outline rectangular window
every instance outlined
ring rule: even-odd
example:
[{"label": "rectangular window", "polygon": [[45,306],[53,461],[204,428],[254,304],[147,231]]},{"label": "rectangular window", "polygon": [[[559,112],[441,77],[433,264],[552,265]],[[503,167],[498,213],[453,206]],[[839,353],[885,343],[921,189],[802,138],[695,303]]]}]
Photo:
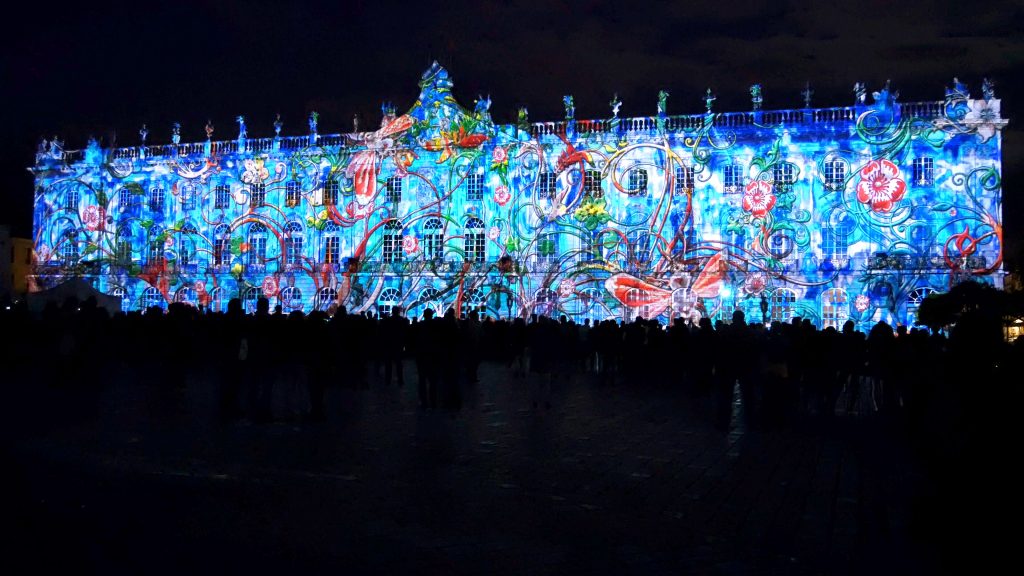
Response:
[{"label": "rectangular window", "polygon": [[737,191],[743,187],[743,167],[738,164],[727,164],[723,170],[723,181],[726,191],[734,192]]},{"label": "rectangular window", "polygon": [[151,241],[148,245],[147,263],[152,264],[157,264],[162,261],[163,255],[163,242],[155,241]]},{"label": "rectangular window", "polygon": [[285,238],[285,258],[286,264],[293,265],[299,265],[303,250],[303,237],[291,237],[289,238]]},{"label": "rectangular window", "polygon": [[286,196],[285,203],[286,207],[296,207],[300,205],[301,201],[301,191],[299,182],[295,181],[289,181],[286,185]]},{"label": "rectangular window", "polygon": [[250,185],[250,204],[252,207],[261,206],[266,203],[266,185],[263,183],[257,183]]},{"label": "rectangular window", "polygon": [[134,196],[131,190],[127,187],[122,187],[119,191],[119,204],[122,209],[131,207],[134,203]]},{"label": "rectangular window", "polygon": [[603,198],[602,179],[601,172],[597,170],[586,170],[584,173],[584,193],[595,199]]},{"label": "rectangular window", "polygon": [[195,209],[195,196],[196,196],[194,188],[185,188],[182,193],[182,209],[187,211]]},{"label": "rectangular window", "polygon": [[125,240],[119,240],[117,242],[115,255],[118,265],[122,266],[126,266],[131,263],[131,245],[129,241]]},{"label": "rectangular window", "polygon": [[214,256],[215,261],[218,266],[226,266],[230,264],[231,256],[231,241],[230,237],[224,237],[216,240],[214,248],[215,253]]},{"label": "rectangular window", "polygon": [[403,181],[401,177],[389,177],[386,181],[386,201],[392,203],[398,203],[402,201]]},{"label": "rectangular window", "polygon": [[547,172],[540,173],[538,184],[539,189],[538,192],[539,197],[546,198],[554,198],[556,194],[557,175]]},{"label": "rectangular window", "polygon": [[775,188],[778,193],[790,192],[795,181],[795,166],[787,162],[782,162],[775,165],[773,169],[773,177]]},{"label": "rectangular window", "polygon": [[385,233],[383,240],[383,262],[398,262],[402,260],[402,237],[400,233]]},{"label": "rectangular window", "polygon": [[641,168],[634,168],[629,170],[627,181],[627,194],[635,196],[643,196],[647,194],[648,190],[648,175],[646,170]]},{"label": "rectangular window", "polygon": [[226,209],[229,207],[231,198],[230,189],[229,185],[217,185],[215,189],[215,209]]},{"label": "rectangular window", "polygon": [[148,206],[151,211],[156,212],[162,212],[164,208],[164,191],[160,188],[154,188],[150,190]]},{"label": "rectangular window", "polygon": [[933,159],[930,157],[922,157],[913,159],[912,170],[913,184],[919,186],[929,186],[933,184]]},{"label": "rectangular window", "polygon": [[483,262],[485,259],[485,236],[483,232],[471,232],[466,234],[466,258],[473,262]]},{"label": "rectangular window", "polygon": [[262,236],[249,237],[248,263],[252,266],[256,266],[264,264],[266,257],[266,237]]},{"label": "rectangular window", "polygon": [[845,187],[846,173],[846,163],[842,159],[824,162],[825,185],[831,190],[841,190]]},{"label": "rectangular window", "polygon": [[330,236],[325,239],[325,251],[324,262],[330,264],[336,264],[340,263],[340,239],[336,236]]},{"label": "rectangular window", "polygon": [[424,255],[429,260],[435,260],[443,258],[443,235],[438,229],[438,231],[427,233],[424,237]]},{"label": "rectangular window", "polygon": [[484,176],[481,174],[472,174],[467,177],[467,201],[482,201],[484,194]]},{"label": "rectangular window", "polygon": [[77,190],[71,190],[66,193],[65,198],[65,209],[69,210],[73,210],[77,211],[80,197]]},{"label": "rectangular window", "polygon": [[335,179],[328,179],[324,186],[322,199],[325,206],[332,206],[337,204],[340,190],[339,182]]},{"label": "rectangular window", "polygon": [[685,165],[676,167],[675,175],[674,190],[675,194],[688,194],[693,192],[694,186],[694,167]]}]

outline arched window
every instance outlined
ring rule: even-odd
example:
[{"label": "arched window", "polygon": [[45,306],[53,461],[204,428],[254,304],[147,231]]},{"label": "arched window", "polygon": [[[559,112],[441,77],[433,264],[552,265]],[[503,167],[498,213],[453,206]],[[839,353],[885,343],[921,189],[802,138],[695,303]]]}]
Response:
[{"label": "arched window", "polygon": [[479,310],[486,306],[486,292],[482,289],[469,289],[464,293],[462,302],[463,304],[463,311],[467,313],[474,310]]},{"label": "arched window", "polygon": [[428,218],[423,226],[424,254],[428,260],[440,260],[443,256],[443,246],[444,238],[442,221],[438,218]]},{"label": "arched window", "polygon": [[339,227],[333,222],[328,222],[323,229],[323,235],[324,255],[323,262],[330,264],[340,264],[340,248]]},{"label": "arched window", "polygon": [[418,301],[424,310],[428,308],[432,310],[436,316],[441,316],[444,312],[444,308],[439,291],[433,288],[427,288],[421,291]]},{"label": "arched window", "polygon": [[257,222],[250,225],[248,233],[248,266],[257,267],[263,266],[266,260],[267,236],[267,228],[262,224]]},{"label": "arched window", "polygon": [[922,302],[930,295],[937,291],[928,287],[922,287],[912,291],[908,297],[907,304],[907,309],[906,320],[908,325],[913,326],[917,324],[918,316],[918,312]]},{"label": "arched window", "polygon": [[387,288],[382,291],[378,299],[378,316],[383,317],[391,314],[394,307],[398,305],[401,299],[399,291],[393,288]]},{"label": "arched window", "polygon": [[648,174],[646,169],[635,167],[627,171],[627,185],[626,190],[628,195],[635,196],[645,196],[648,192]]},{"label": "arched window", "polygon": [[179,289],[176,293],[174,298],[175,302],[187,304],[191,306],[196,306],[198,302],[198,295],[195,289],[190,286],[186,286]]},{"label": "arched window", "polygon": [[157,288],[150,286],[145,289],[143,293],[142,300],[143,308],[147,310],[152,307],[158,307],[162,309],[166,308],[166,301],[164,297]]},{"label": "arched window", "polygon": [[472,262],[483,262],[485,258],[485,245],[484,224],[481,219],[473,217],[468,219],[465,225],[465,251],[466,259]]},{"label": "arched window", "polygon": [[213,312],[221,312],[225,311],[226,302],[225,299],[225,291],[223,287],[215,287],[210,294],[210,307]]},{"label": "arched window", "polygon": [[792,290],[784,288],[777,288],[772,296],[771,303],[771,317],[772,321],[789,322],[793,317],[793,310],[795,302],[795,294]]},{"label": "arched window", "polygon": [[242,298],[244,309],[247,314],[255,313],[259,297],[261,293],[259,288],[251,286],[244,290]]},{"label": "arched window", "polygon": [[301,290],[295,286],[288,286],[281,291],[280,299],[282,305],[285,310],[300,310],[303,308],[302,295]]},{"label": "arched window", "polygon": [[316,305],[317,310],[325,311],[329,309],[331,305],[335,303],[337,299],[337,292],[334,288],[328,287],[323,287],[318,291]]},{"label": "arched window", "polygon": [[157,212],[162,212],[164,209],[164,202],[165,194],[163,188],[158,187],[150,188],[148,199],[148,207],[150,211]]},{"label": "arched window", "polygon": [[304,228],[299,222],[291,221],[285,227],[284,250],[285,266],[294,266],[300,264],[304,248]]},{"label": "arched window", "polygon": [[128,298],[126,290],[122,287],[117,286],[113,288],[111,292],[111,296],[116,297],[121,299],[120,304],[120,308],[122,312],[128,312],[131,308],[131,303]]},{"label": "arched window", "polygon": [[229,226],[225,224],[219,224],[214,231],[214,255],[215,265],[220,266],[226,266],[230,264],[231,258],[231,231]]},{"label": "arched window", "polygon": [[839,330],[849,317],[849,303],[847,294],[845,290],[838,288],[833,288],[824,292],[821,299],[822,311],[822,328],[832,327]]},{"label": "arched window", "polygon": [[398,262],[402,260],[402,245],[403,225],[398,219],[392,219],[385,222],[383,226],[384,231],[382,256],[384,262]]},{"label": "arched window", "polygon": [[79,191],[75,188],[71,188],[66,191],[64,199],[64,208],[73,211],[77,211],[80,199]]}]

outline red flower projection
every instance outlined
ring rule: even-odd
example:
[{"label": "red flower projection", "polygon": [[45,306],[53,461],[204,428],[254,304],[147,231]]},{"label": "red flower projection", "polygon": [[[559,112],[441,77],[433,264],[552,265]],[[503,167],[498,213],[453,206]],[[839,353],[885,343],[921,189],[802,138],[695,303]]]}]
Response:
[{"label": "red flower projection", "polygon": [[746,185],[742,201],[742,206],[745,211],[749,212],[755,217],[762,218],[773,208],[776,202],[776,198],[772,191],[772,186],[767,182],[760,180],[755,180]]},{"label": "red flower projection", "polygon": [[893,207],[895,203],[902,199],[906,191],[906,184],[899,176],[899,169],[895,164],[888,160],[883,159],[870,161],[861,171],[861,180],[857,186],[857,198],[861,203],[869,204],[873,211],[881,213],[889,212]]}]

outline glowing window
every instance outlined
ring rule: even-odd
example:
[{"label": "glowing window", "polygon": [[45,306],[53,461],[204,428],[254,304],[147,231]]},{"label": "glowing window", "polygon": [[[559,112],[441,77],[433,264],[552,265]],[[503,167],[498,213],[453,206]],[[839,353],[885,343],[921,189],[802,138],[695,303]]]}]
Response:
[{"label": "glowing window", "polygon": [[214,207],[217,209],[226,209],[229,207],[231,199],[230,187],[227,185],[217,185],[215,188],[215,203]]},{"label": "glowing window", "polygon": [[727,191],[736,191],[743,187],[744,173],[743,166],[738,164],[726,164],[723,169],[723,182],[724,186]]},{"label": "glowing window", "polygon": [[181,186],[180,199],[182,206],[182,210],[194,210],[196,205],[197,188],[195,184],[191,182],[187,182]]},{"label": "glowing window", "polygon": [[826,187],[831,190],[841,190],[845,187],[846,175],[846,162],[842,160],[837,159],[835,160],[827,161],[823,164]]},{"label": "glowing window", "polygon": [[147,263],[151,265],[158,264],[163,262],[164,250],[166,239],[162,231],[158,226],[154,226],[150,230],[148,241]]},{"label": "glowing window", "polygon": [[791,190],[796,178],[795,175],[795,166],[788,162],[779,162],[773,168],[773,179],[776,190],[781,193],[787,192]]},{"label": "glowing window", "polygon": [[166,300],[159,290],[155,287],[150,286],[143,291],[142,300],[143,308],[148,310],[150,308],[155,307],[163,309],[166,307]]},{"label": "glowing window", "polygon": [[793,312],[795,300],[795,294],[792,290],[784,288],[778,288],[772,296],[771,303],[771,317],[772,321],[788,322],[793,318]]},{"label": "glowing window", "polygon": [[928,186],[933,184],[933,159],[930,157],[920,157],[914,159],[912,165],[912,181],[914,185],[923,186]]},{"label": "glowing window", "polygon": [[301,190],[299,182],[293,180],[286,183],[285,203],[286,207],[298,207],[301,203]]},{"label": "glowing window", "polygon": [[64,199],[64,205],[65,209],[70,210],[77,210],[80,198],[80,195],[77,189],[69,189],[66,193]]},{"label": "glowing window", "polygon": [[304,246],[303,226],[297,222],[292,221],[287,224],[285,230],[286,234],[284,242],[285,263],[289,265],[296,265],[301,262]]},{"label": "glowing window", "polygon": [[382,253],[384,262],[398,262],[402,260],[402,245],[403,227],[400,221],[393,219],[386,222],[383,227],[384,229]]},{"label": "glowing window", "polygon": [[485,258],[485,236],[483,231],[484,227],[483,221],[477,218],[470,218],[466,223],[465,243],[464,247],[466,259],[473,262],[483,262]]},{"label": "glowing window", "polygon": [[225,290],[221,287],[214,288],[210,294],[210,306],[213,312],[223,312],[225,305]]},{"label": "glowing window", "polygon": [[111,292],[111,296],[116,297],[121,299],[120,308],[122,312],[128,312],[131,307],[131,303],[128,298],[126,290],[122,287],[115,287]]},{"label": "glowing window", "polygon": [[443,224],[439,218],[430,218],[423,224],[424,256],[429,260],[436,260],[443,258],[443,244],[444,240],[443,231]]},{"label": "glowing window", "polygon": [[286,310],[300,310],[303,308],[302,295],[300,288],[293,286],[288,286],[281,291],[280,298],[282,307]]},{"label": "glowing window", "polygon": [[401,297],[398,290],[393,288],[387,288],[382,291],[380,296],[378,299],[378,316],[381,317],[387,316],[391,314],[395,306],[399,304]]},{"label": "glowing window", "polygon": [[324,287],[317,292],[316,310],[327,311],[332,304],[337,300],[337,292],[334,288],[328,287]]},{"label": "glowing window", "polygon": [[77,230],[71,229],[64,233],[61,244],[61,254],[65,264],[73,264],[77,262],[79,258],[79,253],[77,235]]},{"label": "glowing window", "polygon": [[326,181],[322,194],[323,204],[326,206],[332,206],[337,204],[340,190],[340,186],[338,180],[333,178]]},{"label": "glowing window", "polygon": [[848,252],[850,239],[854,231],[855,225],[854,221],[848,215],[843,215],[836,224],[835,226],[822,229],[822,238],[823,242],[822,249],[823,255],[830,260],[835,266],[840,267],[845,266],[849,260]]},{"label": "glowing window", "polygon": [[242,297],[242,302],[246,313],[251,314],[256,311],[257,306],[260,295],[260,291],[257,287],[250,286],[244,290]]},{"label": "glowing window", "polygon": [[165,196],[164,189],[157,187],[151,189],[148,198],[148,209],[154,212],[162,212],[164,208]]},{"label": "glowing window", "polygon": [[399,177],[389,177],[386,181],[386,202],[397,203],[402,201],[403,183],[403,179]]},{"label": "glowing window", "polygon": [[631,168],[627,174],[627,194],[634,196],[645,196],[648,192],[648,174],[646,170],[642,168]]},{"label": "glowing window", "polygon": [[263,265],[266,260],[267,240],[267,229],[262,223],[253,223],[250,227],[248,233],[248,265],[253,266]]},{"label": "glowing window", "polygon": [[338,235],[339,229],[337,225],[330,221],[325,227],[323,232],[324,248],[324,262],[330,264],[340,264],[340,239]]},{"label": "glowing window", "polygon": [[197,291],[192,287],[186,286],[179,289],[175,294],[174,300],[178,303],[183,303],[192,306],[196,306],[198,302],[198,296]]},{"label": "glowing window", "polygon": [[255,207],[264,205],[266,202],[266,184],[262,182],[251,184],[249,188],[250,200],[250,206]]},{"label": "glowing window", "polygon": [[837,288],[826,290],[822,296],[822,328],[832,327],[839,330],[849,317],[849,304],[847,294],[845,290]]},{"label": "glowing window", "polygon": [[481,174],[470,174],[467,178],[467,201],[482,201],[484,194],[484,176]]},{"label": "glowing window", "polygon": [[216,227],[214,231],[214,257],[215,265],[224,266],[230,264],[231,256],[231,232],[229,226],[222,224]]},{"label": "glowing window", "polygon": [[584,171],[584,180],[583,184],[584,188],[584,193],[595,199],[603,197],[602,178],[601,171],[588,169]]},{"label": "glowing window", "polygon": [[549,172],[543,172],[539,175],[538,186],[538,196],[541,198],[554,198],[556,194],[557,184],[557,175]]},{"label": "glowing window", "polygon": [[694,176],[695,174],[693,166],[685,165],[681,166],[677,166],[675,170],[674,191],[677,194],[693,193],[694,185]]}]

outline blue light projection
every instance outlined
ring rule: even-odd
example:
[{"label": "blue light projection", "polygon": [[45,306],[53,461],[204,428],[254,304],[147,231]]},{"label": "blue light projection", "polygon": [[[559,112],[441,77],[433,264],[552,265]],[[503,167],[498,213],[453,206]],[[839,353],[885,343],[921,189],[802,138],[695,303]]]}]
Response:
[{"label": "blue light projection", "polygon": [[178,301],[220,310],[235,296],[251,308],[260,295],[288,310],[332,309],[342,305],[355,312],[405,307],[413,317],[425,310],[484,308],[491,316],[564,315],[575,318],[728,318],[739,308],[752,320],[806,317],[821,325],[912,322],[921,299],[968,276],[1002,286],[1000,104],[987,81],[978,100],[958,81],[941,102],[901,103],[887,85],[869,103],[861,83],[852,107],[813,109],[808,86],[804,110],[763,111],[760,85],[751,88],[752,112],[716,113],[708,90],[703,115],[668,116],[668,92],[660,92],[655,117],[618,118],[621,101],[615,96],[610,120],[576,120],[572,96],[565,97],[566,120],[530,124],[524,107],[513,125],[494,125],[489,114],[490,98],[480,98],[471,112],[454,101],[447,72],[435,63],[422,77],[420,97],[405,115],[385,103],[379,130],[320,136],[314,112],[306,136],[280,137],[280,117],[273,138],[249,139],[242,116],[236,141],[213,141],[209,123],[206,142],[182,144],[177,124],[169,146],[147,145],[144,127],[141,147],[103,149],[93,140],[84,151],[66,152],[58,140],[41,145],[35,168],[35,287],[44,289],[74,275],[90,279],[99,290],[123,297],[126,310]]}]

